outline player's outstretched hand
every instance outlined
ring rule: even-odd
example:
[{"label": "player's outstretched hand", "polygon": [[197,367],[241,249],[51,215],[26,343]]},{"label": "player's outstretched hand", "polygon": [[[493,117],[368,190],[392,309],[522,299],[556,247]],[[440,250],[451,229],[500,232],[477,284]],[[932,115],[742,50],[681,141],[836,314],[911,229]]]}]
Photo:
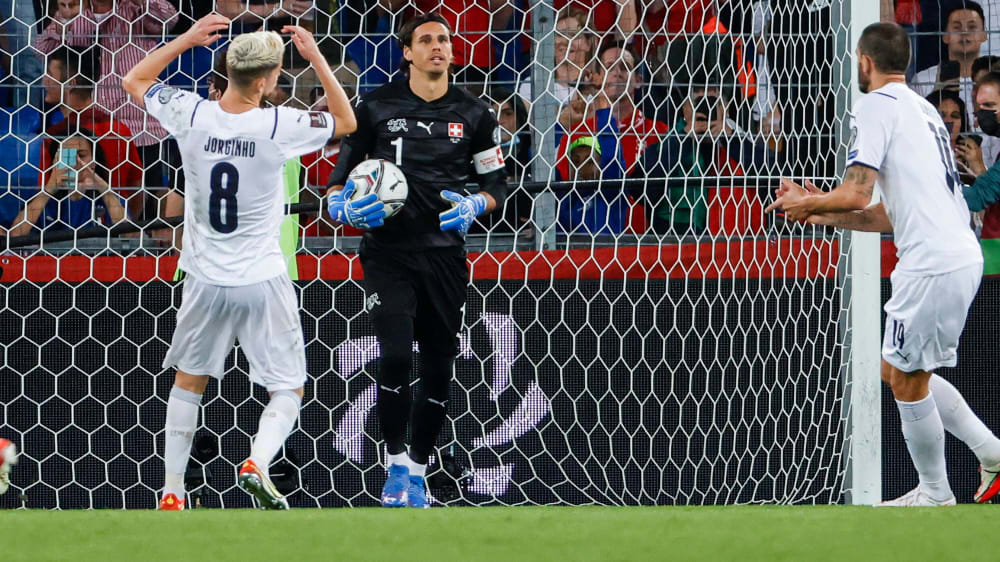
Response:
[{"label": "player's outstretched hand", "polygon": [[794,221],[806,220],[810,214],[802,208],[802,205],[811,192],[815,193],[820,192],[818,188],[810,182],[806,182],[807,187],[805,188],[788,178],[782,178],[780,186],[775,192],[775,200],[765,209],[765,213],[780,209],[785,211],[788,219]]},{"label": "player's outstretched hand", "polygon": [[487,208],[487,198],[481,194],[466,196],[447,190],[443,190],[440,195],[445,200],[452,204],[451,208],[439,214],[441,231],[457,231],[466,234],[475,218]]},{"label": "player's outstretched hand", "polygon": [[296,48],[303,58],[311,63],[316,64],[319,59],[325,60],[320,52],[313,33],[299,26],[291,25],[286,25],[281,29],[282,33],[290,33],[292,41]]},{"label": "player's outstretched hand", "polygon": [[329,194],[328,209],[331,218],[341,223],[360,229],[370,229],[383,225],[386,213],[384,204],[373,192],[357,200],[349,200],[355,189],[353,181],[349,180],[342,190],[334,191]]},{"label": "player's outstretched hand", "polygon": [[205,16],[195,22],[183,35],[192,46],[206,46],[210,45],[220,38],[219,31],[228,28],[230,24],[230,19],[222,15],[213,13]]}]

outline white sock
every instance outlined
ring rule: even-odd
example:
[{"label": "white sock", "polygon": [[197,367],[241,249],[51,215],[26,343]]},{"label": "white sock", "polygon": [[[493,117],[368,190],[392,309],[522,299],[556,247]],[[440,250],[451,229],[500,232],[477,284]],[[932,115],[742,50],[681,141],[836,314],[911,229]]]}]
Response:
[{"label": "white sock", "polygon": [[184,483],[184,478],[190,454],[194,433],[197,426],[198,416],[202,395],[191,392],[174,386],[171,390],[167,405],[165,432],[164,463],[165,467],[165,484],[163,495],[173,493],[180,499],[184,499],[185,490]]},{"label": "white sock", "polygon": [[409,458],[407,452],[396,454],[386,454],[386,467],[393,465],[409,466]]},{"label": "white sock", "polygon": [[933,397],[929,394],[924,398],[914,402],[896,401],[902,421],[902,431],[909,453],[918,473],[921,489],[933,499],[941,501],[954,497],[947,478],[944,450],[944,428]]},{"label": "white sock", "polygon": [[424,477],[426,473],[426,464],[419,464],[408,457],[409,473],[411,476],[415,476]]},{"label": "white sock", "polygon": [[928,384],[935,401],[945,429],[966,444],[976,455],[983,466],[992,466],[1000,463],[1000,441],[975,414],[955,387],[946,380],[933,373]]},{"label": "white sock", "polygon": [[258,431],[252,444],[250,458],[260,470],[267,474],[271,462],[293,429],[298,416],[301,405],[301,397],[294,392],[286,390],[274,392],[268,404],[261,415]]}]

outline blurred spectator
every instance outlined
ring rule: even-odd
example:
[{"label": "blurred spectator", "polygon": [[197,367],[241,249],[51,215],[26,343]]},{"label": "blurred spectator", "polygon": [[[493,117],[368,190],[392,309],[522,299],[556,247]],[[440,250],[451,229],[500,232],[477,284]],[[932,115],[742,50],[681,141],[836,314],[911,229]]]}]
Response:
[{"label": "blurred spectator", "polygon": [[744,176],[744,170],[732,154],[733,147],[740,151],[739,141],[732,138],[735,132],[726,120],[724,103],[717,95],[717,90],[710,90],[696,94],[684,103],[681,117],[675,126],[674,135],[666,138],[656,146],[651,147],[644,152],[641,170],[647,178],[675,178],[687,180],[681,185],[670,185],[664,189],[648,189],[645,195],[652,219],[652,229],[658,233],[672,233],[679,236],[703,232],[707,224],[707,188],[716,183],[696,179],[707,176]]},{"label": "blurred spectator", "polygon": [[607,97],[612,107],[612,112],[618,124],[619,130],[619,141],[621,145],[626,175],[630,174],[638,160],[648,147],[656,144],[661,136],[670,131],[670,127],[667,123],[646,117],[636,103],[636,98],[642,79],[638,72],[635,57],[632,52],[625,48],[624,42],[611,42],[605,44],[599,51],[592,75],[593,83],[602,85],[601,95]]},{"label": "blurred spectator", "polygon": [[[984,255],[984,271],[995,274],[1000,271],[1000,204],[1000,163],[994,163],[985,173],[978,176],[972,184],[963,186],[963,194],[970,210],[976,215],[983,211],[980,236]],[[977,82],[977,119],[984,133],[992,137],[1000,135],[1000,73],[989,72]]]},{"label": "blurred spectator", "polygon": [[581,12],[590,14],[589,21],[590,28],[603,35],[611,32],[616,38],[625,39],[630,41],[633,34],[639,27],[639,16],[635,0],[555,0],[553,6],[557,11],[568,7]]},{"label": "blurred spectator", "polygon": [[973,104],[972,92],[973,82],[973,64],[979,56],[986,39],[984,15],[981,6],[977,3],[970,0],[952,7],[946,14],[946,25],[941,39],[947,48],[947,61],[918,72],[914,77],[911,87],[922,96],[926,96],[936,89],[952,89],[958,91],[966,106],[971,108]]},{"label": "blurred spectator", "polygon": [[[601,176],[606,179],[619,179],[625,176],[626,165],[619,135],[619,124],[613,113],[611,100],[599,89],[596,94],[576,95],[564,108],[560,115],[560,124],[566,131],[559,131],[556,137],[558,143],[556,173],[563,178],[569,177],[568,168],[568,145],[581,136],[594,136],[601,145],[600,156]],[[590,88],[599,87],[591,83]]]},{"label": "blurred spectator", "polygon": [[976,58],[973,62],[972,69],[973,91],[976,87],[976,83],[988,73],[988,72],[1000,69],[1000,56],[987,55]]},{"label": "blurred spectator", "polygon": [[[548,92],[560,105],[568,103],[580,85],[589,85],[591,80],[589,69],[598,44],[597,37],[587,27],[586,15],[579,11],[568,9],[560,12],[557,17],[554,42],[555,60],[555,70],[551,78],[545,86]],[[529,78],[521,83],[517,93],[525,100],[535,101],[537,99],[533,94],[533,78]]]},{"label": "blurred spectator", "polygon": [[[785,133],[783,126],[783,112],[779,105],[773,104],[769,113],[763,116],[758,123],[758,133],[763,142],[765,151],[763,158],[765,169],[755,168],[754,172],[769,175],[801,176],[805,171],[796,166],[801,160],[801,156],[798,152],[798,145],[794,136]],[[760,164],[759,160],[755,163]]]},{"label": "blurred spectator", "polygon": [[[978,58],[974,61],[972,69],[973,77],[972,95],[973,103],[972,107],[966,106],[966,119],[969,128],[964,131],[980,131],[975,119],[975,112],[979,109],[977,99],[977,92],[979,83],[988,73],[1000,71],[1000,56],[987,55]],[[1000,138],[987,135],[976,135],[983,140],[980,144],[982,152],[984,164],[987,168],[991,167],[1000,156]]]},{"label": "blurred spectator", "polygon": [[97,225],[101,220],[108,227],[122,220],[126,217],[122,199],[111,190],[107,180],[107,164],[100,146],[93,141],[93,132],[83,129],[80,133],[70,136],[60,143],[55,140],[48,141],[50,152],[61,154],[43,189],[28,201],[25,208],[14,221],[10,236],[28,235],[33,228],[49,231],[84,228]]},{"label": "blurred spectator", "polygon": [[[0,99],[5,107],[21,107],[31,103],[29,86],[42,75],[44,70],[42,62],[31,54],[29,47],[29,38],[37,19],[33,2],[20,0],[0,0],[0,65],[2,69]],[[60,0],[64,2],[75,2],[78,0]]]},{"label": "blurred spectator", "polygon": [[234,21],[243,22],[252,25],[259,25],[267,18],[301,18],[309,21],[313,21],[308,16],[320,0],[283,0],[271,2],[256,0],[215,0],[215,11]]},{"label": "blurred spectator", "polygon": [[285,74],[279,74],[276,88],[264,99],[269,106],[279,106],[294,101],[294,92],[292,83]]},{"label": "blurred spectator", "polygon": [[[129,140],[133,136],[128,127],[94,104],[93,98],[95,83],[100,75],[99,60],[94,47],[81,53],[73,49],[62,47],[50,53],[48,57],[48,68],[43,82],[46,86],[46,100],[55,105],[64,118],[60,121],[47,127],[45,131],[49,137],[60,138],[86,130],[91,132],[104,156],[102,160],[110,171],[109,184],[127,198],[135,192],[128,188],[137,188],[142,185],[142,168],[137,151]],[[40,185],[47,185],[55,154],[48,151],[49,143],[43,143],[41,154],[41,173],[39,179]],[[130,212],[136,217],[141,210],[142,201],[139,197],[129,198]]]},{"label": "blurred spectator", "polygon": [[[643,17],[643,23],[649,33],[662,34],[653,42],[659,45],[664,44],[667,40],[698,32],[710,18],[716,15],[715,10],[716,0],[639,0],[639,10]],[[728,0],[720,0],[720,4],[726,4]]]},{"label": "blurred spectator", "polygon": [[[488,96],[496,114],[499,126],[499,144],[503,150],[509,181],[513,186],[518,186],[524,181],[531,181],[532,135],[529,125],[527,108],[523,100],[509,88],[494,86],[489,91]],[[483,218],[486,228],[493,231],[502,229],[506,231],[517,230],[527,236],[531,236],[528,224],[530,218],[533,198],[524,189],[513,188],[504,204],[504,213],[495,213]]]},{"label": "blurred spectator", "polygon": [[490,89],[488,97],[495,110],[500,128],[500,145],[504,150],[505,159],[509,180],[513,182],[520,182],[522,178],[529,180],[531,176],[530,163],[532,156],[532,134],[529,126],[527,108],[522,98],[507,88],[498,86]]},{"label": "blurred spectator", "polygon": [[[592,147],[587,157],[597,159],[598,179],[620,179],[625,177],[625,161],[619,135],[619,126],[612,107],[612,101],[603,89],[603,75],[588,73],[589,78],[601,77],[601,83],[580,84],[584,92],[578,92],[561,113],[560,120],[567,132],[557,134],[558,147],[555,177],[557,181],[580,179],[579,157],[575,168],[572,155],[573,149],[584,145]],[[572,232],[582,228],[592,233],[622,233],[627,225],[628,213],[627,194],[619,187],[596,189],[596,186],[574,186],[562,200],[559,221],[565,231]],[[589,174],[589,167],[583,173]]]},{"label": "blurred spectator", "polygon": [[402,58],[402,52],[392,33],[397,22],[397,15],[389,10],[388,0],[339,0],[333,12],[333,25],[342,35],[337,39],[344,43],[344,50],[352,63],[358,66],[357,85],[359,92],[365,93],[389,81],[390,76],[396,71]]},{"label": "blurred spectator", "polygon": [[985,28],[987,31],[987,42],[983,52],[993,55],[1000,55],[1000,0],[981,0],[980,4],[984,12]]},{"label": "blurred spectator", "polygon": [[35,49],[45,56],[64,44],[76,47],[87,47],[97,43],[100,47],[102,76],[97,86],[96,100],[98,105],[126,125],[135,136],[133,140],[145,167],[145,183],[147,187],[164,185],[164,180],[168,175],[173,177],[180,168],[179,151],[173,138],[163,144],[168,134],[157,121],[132,102],[121,86],[121,79],[133,66],[160,43],[163,34],[174,26],[177,20],[177,10],[168,0],[82,0],[79,14],[68,21],[53,21],[34,42]]},{"label": "blurred spectator", "polygon": [[[625,192],[619,187],[596,189],[588,185],[584,186],[575,185],[561,199],[558,221],[563,230],[569,233],[609,234],[614,235],[624,232],[628,225],[629,207]],[[601,165],[606,156],[603,152],[602,144],[597,137],[584,134],[566,137],[571,139],[566,148],[566,174],[560,178],[570,182],[593,182],[607,177],[602,174]]]},{"label": "blurred spectator", "polygon": [[657,81],[674,86],[686,94],[689,87],[698,83],[694,76],[706,76],[708,85],[720,87],[728,98],[736,99],[736,93],[745,100],[756,96],[756,80],[752,60],[741,37],[730,32],[729,28],[720,20],[714,6],[727,1],[685,0],[655,0],[646,3],[645,19],[647,30],[652,36],[652,44],[647,58],[652,61],[653,71]]},{"label": "blurred spectator", "polygon": [[931,93],[926,99],[938,110],[946,129],[949,133],[959,172],[964,183],[969,183],[986,171],[987,167],[984,162],[982,149],[983,135],[969,134],[969,125],[965,103],[956,92],[948,90],[939,90]]},{"label": "blurred spectator", "polygon": [[844,116],[838,113],[834,90],[826,86],[840,79],[833,76],[833,65],[816,63],[828,60],[834,46],[834,37],[829,30],[837,28],[832,23],[833,2],[817,2],[804,6],[800,0],[769,0],[771,16],[766,34],[766,51],[770,80],[774,88],[775,101],[781,106],[783,131],[796,140],[798,159],[793,166],[809,176],[832,176],[838,174],[836,158],[816,158],[815,154],[834,154],[839,150],[835,144],[837,135],[815,134],[816,130],[830,130],[838,126]]},{"label": "blurred spectator", "polygon": [[[731,34],[744,38],[744,62],[751,66],[756,83],[756,95],[752,97],[753,101],[751,117],[753,121],[758,121],[765,115],[771,112],[772,106],[776,100],[770,65],[767,54],[769,46],[771,24],[774,14],[772,3],[768,0],[755,0],[751,2],[734,2],[724,3],[719,10],[719,18]],[[781,48],[776,40],[769,48]]]},{"label": "blurred spectator", "polygon": [[915,72],[918,55],[918,26],[923,19],[923,14],[919,0],[881,0],[880,4],[881,20],[884,23],[894,22],[901,26],[907,33],[910,39],[911,55],[906,74],[907,81],[912,81]]}]

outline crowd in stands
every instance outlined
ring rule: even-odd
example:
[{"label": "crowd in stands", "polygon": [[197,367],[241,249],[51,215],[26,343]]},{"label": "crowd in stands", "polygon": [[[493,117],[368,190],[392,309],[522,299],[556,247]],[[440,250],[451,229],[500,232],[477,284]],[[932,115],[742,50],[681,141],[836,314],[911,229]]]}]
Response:
[{"label": "crowd in stands", "polygon": [[[176,142],[121,90],[121,78],[147,53],[213,10],[233,19],[232,34],[296,23],[311,29],[350,93],[360,96],[393,78],[402,55],[392,35],[411,15],[435,10],[454,28],[454,82],[483,97],[496,111],[512,189],[506,208],[485,219],[482,228],[532,235],[532,182],[555,182],[561,232],[691,235],[725,227],[712,220],[713,200],[721,189],[742,190],[758,200],[768,197],[772,179],[782,176],[835,177],[841,115],[836,105],[834,2],[779,0],[546,0],[554,15],[549,36],[541,33],[534,0],[106,0],[0,0],[1,60],[0,180],[8,182],[0,199],[0,226],[13,235],[175,215],[168,194],[183,191],[183,175]],[[912,32],[911,86],[938,108],[950,132],[963,179],[971,182],[998,159],[1000,142],[977,131],[975,80],[1000,65],[1000,0],[880,0],[883,21],[895,21]],[[228,37],[209,47],[194,49],[164,73],[163,80],[210,97],[225,87],[223,59]],[[305,63],[289,48],[281,86],[267,103],[324,109],[326,102]],[[337,143],[302,159],[303,192],[319,193],[337,160]],[[305,235],[329,235],[335,227],[315,217],[302,216]],[[553,142],[555,161],[542,160],[540,142]],[[553,58],[535,59],[544,44]],[[555,108],[545,123],[542,107]]]}]

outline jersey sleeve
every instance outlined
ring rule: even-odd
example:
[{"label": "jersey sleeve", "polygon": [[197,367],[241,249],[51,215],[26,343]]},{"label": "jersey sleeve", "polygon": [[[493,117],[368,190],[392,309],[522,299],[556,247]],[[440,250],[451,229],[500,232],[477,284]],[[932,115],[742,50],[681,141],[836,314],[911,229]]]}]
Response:
[{"label": "jersey sleeve", "polygon": [[158,82],[148,89],[144,97],[144,103],[147,111],[151,116],[155,117],[170,134],[176,137],[183,135],[191,126],[197,106],[205,99],[193,92],[178,89]]},{"label": "jersey sleeve", "polygon": [[502,150],[500,146],[501,136],[498,123],[492,109],[484,109],[472,137],[471,149],[472,153],[472,164],[477,174],[480,187],[482,191],[490,194],[500,207],[507,195],[507,173]]},{"label": "jersey sleeve", "polygon": [[350,171],[374,151],[376,141],[375,130],[371,117],[371,110],[367,102],[362,102],[355,111],[358,126],[357,130],[343,139],[341,144],[341,148],[336,165],[328,181],[327,186],[343,185],[346,181]]},{"label": "jersey sleeve", "polygon": [[335,120],[331,113],[318,111],[308,111],[280,106],[274,108],[273,140],[279,145],[286,158],[293,158],[314,152],[323,148],[333,136],[335,128]]},{"label": "jersey sleeve", "polygon": [[879,170],[885,157],[894,127],[898,103],[893,96],[875,92],[869,94],[857,103],[851,117],[851,141],[846,166],[860,165]]}]

